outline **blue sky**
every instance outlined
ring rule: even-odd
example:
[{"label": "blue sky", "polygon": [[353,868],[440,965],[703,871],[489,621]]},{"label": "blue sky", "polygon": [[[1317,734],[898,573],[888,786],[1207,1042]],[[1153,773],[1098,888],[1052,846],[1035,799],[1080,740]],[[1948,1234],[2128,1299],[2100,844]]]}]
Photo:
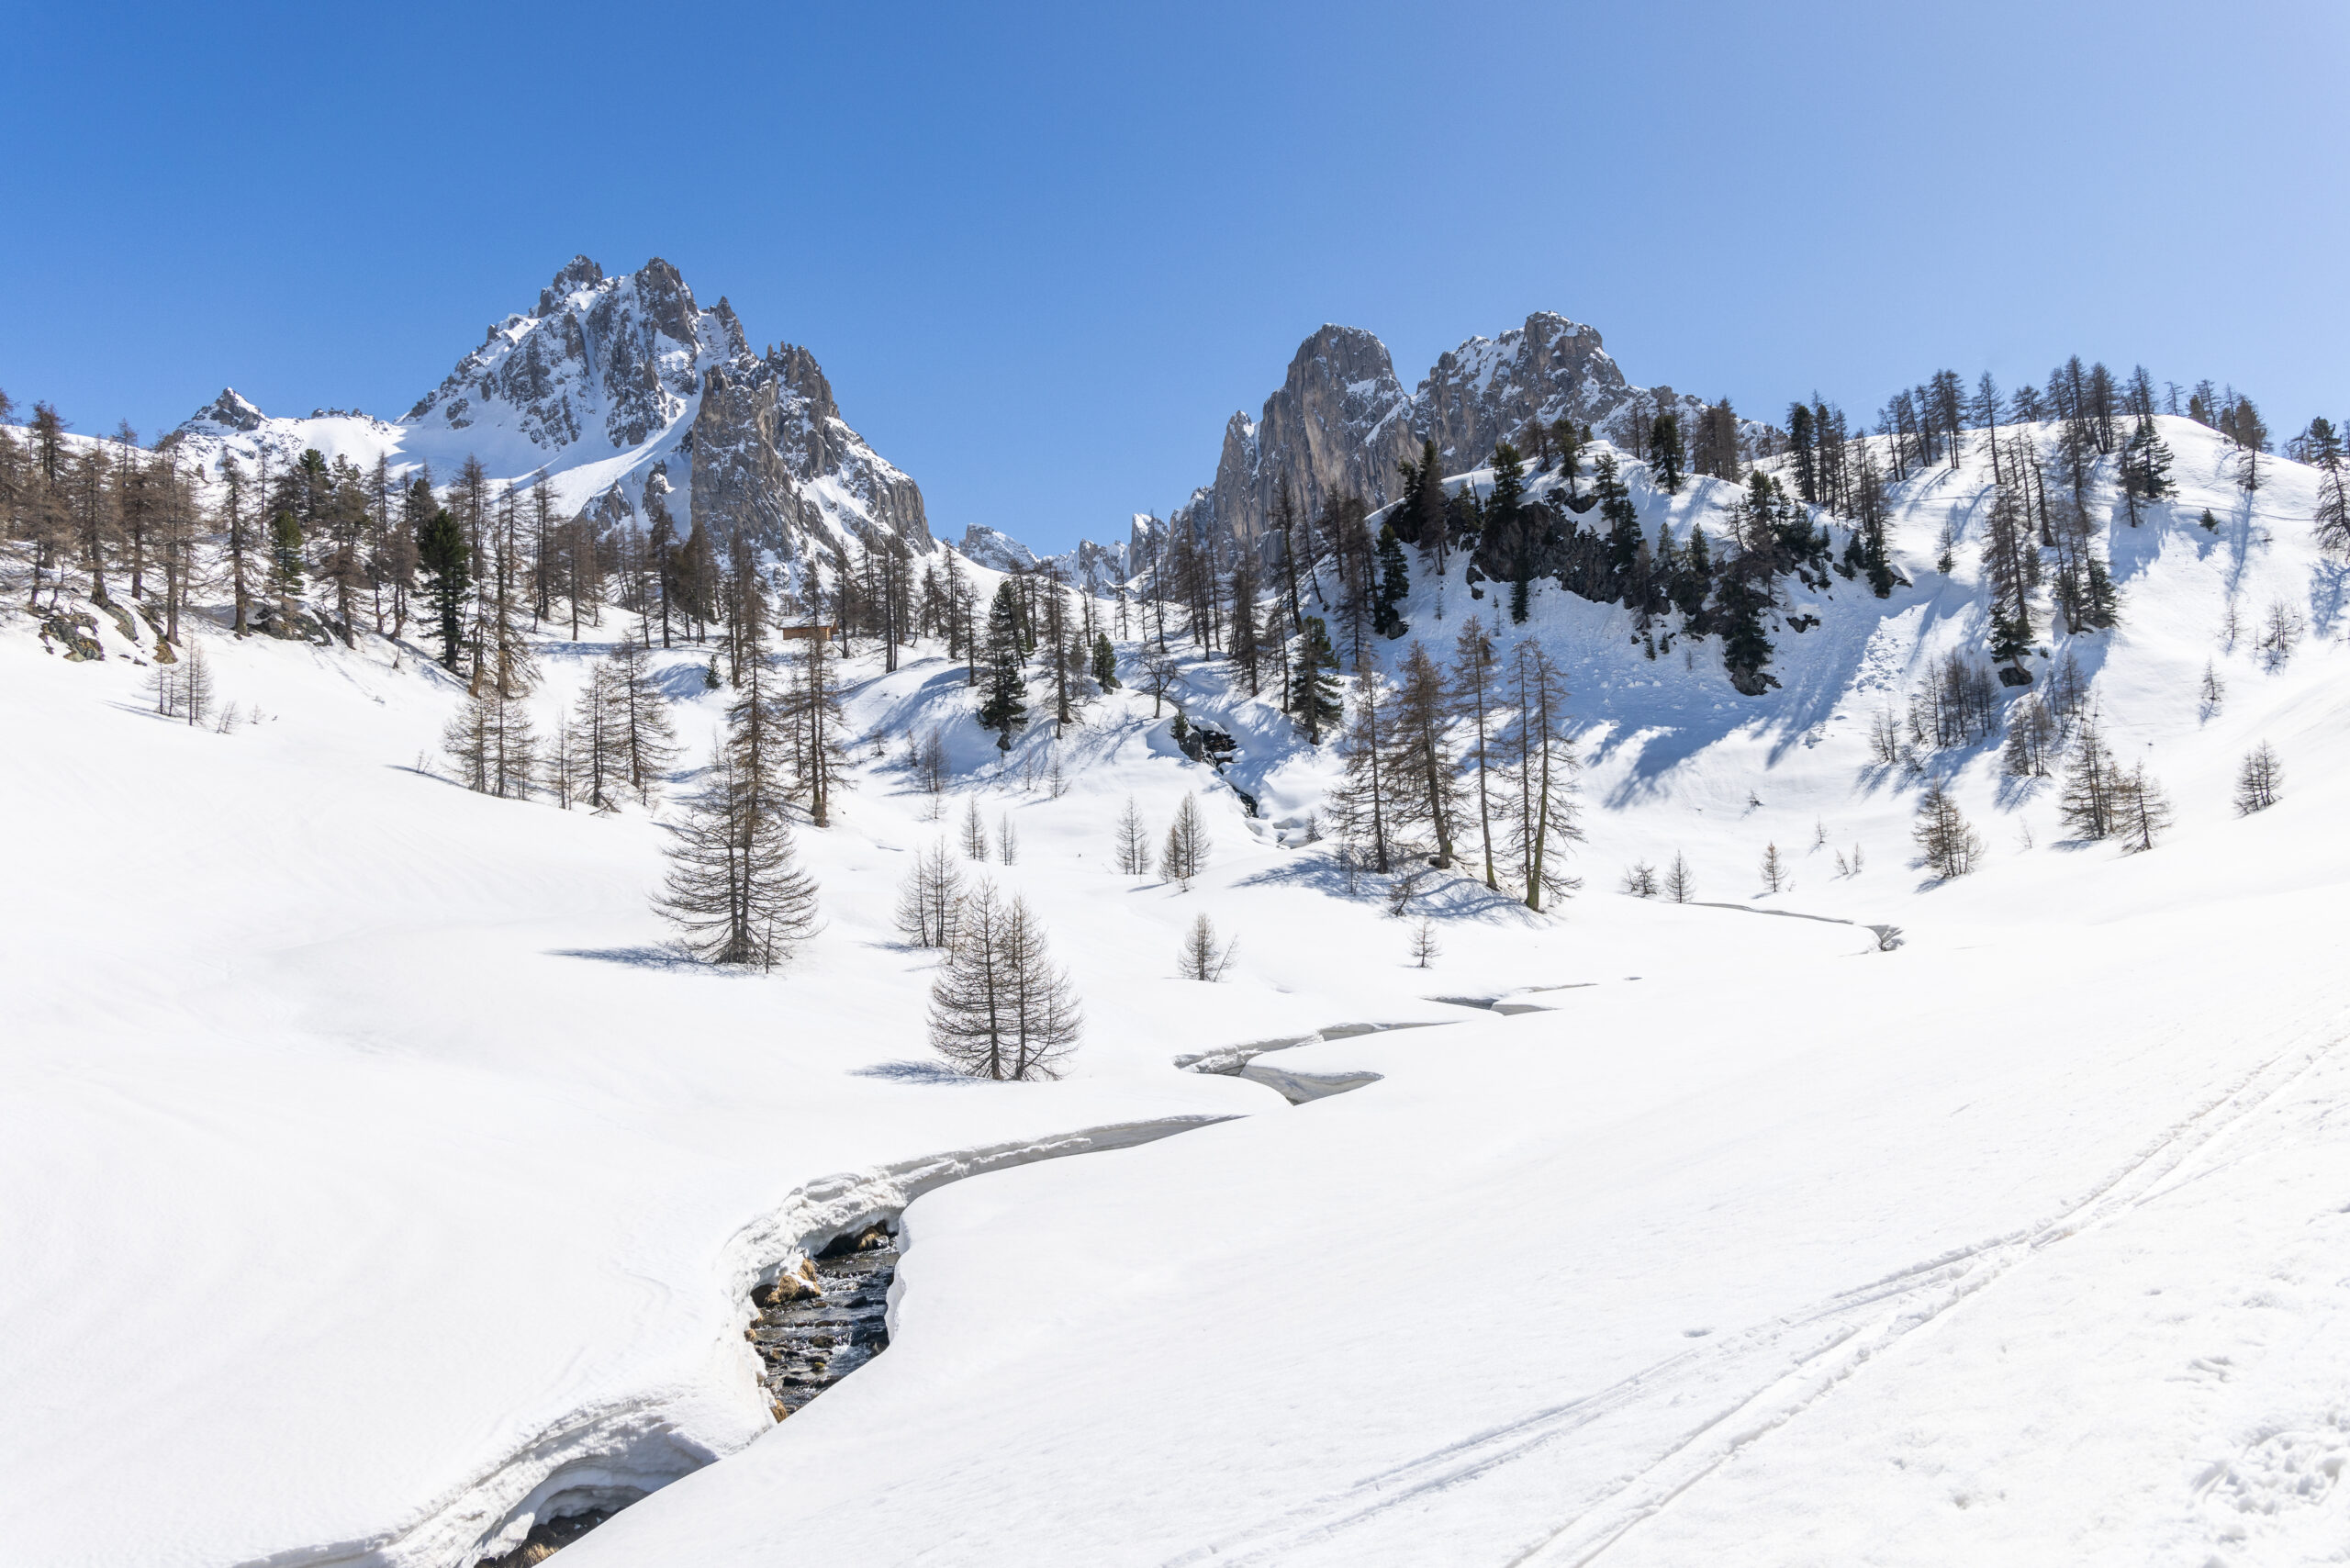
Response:
[{"label": "blue sky", "polygon": [[2337,5],[1576,5],[1061,6],[37,6],[16,0],[0,27],[1,388],[54,401],[78,429],[154,431],[232,383],[274,413],[343,405],[397,416],[576,251],[617,272],[666,255],[706,300],[728,295],[754,340],[804,342],[830,374],[846,418],[922,484],[942,532],[986,522],[1047,547],[1120,532],[1128,511],[1169,507],[1212,475],[1225,417],[1260,406],[1301,339],[1326,319],[1378,331],[1408,385],[1446,348],[1549,308],[1597,325],[1627,373],[1772,414],[1815,388],[1858,413],[1942,365],[2034,381],[2067,353],[2233,383],[2258,399],[2275,430],[2347,412],[2344,169],[2350,9]]}]

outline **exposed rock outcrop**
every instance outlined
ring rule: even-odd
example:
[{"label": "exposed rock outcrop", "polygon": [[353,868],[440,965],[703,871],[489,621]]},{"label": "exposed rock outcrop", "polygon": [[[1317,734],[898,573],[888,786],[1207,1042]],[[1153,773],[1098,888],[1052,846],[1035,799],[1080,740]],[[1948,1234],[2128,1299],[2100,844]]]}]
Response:
[{"label": "exposed rock outcrop", "polygon": [[[1399,462],[1417,459],[1427,440],[1436,441],[1447,476],[1482,466],[1503,439],[1524,441],[1529,422],[1572,419],[1604,435],[1633,420],[1646,420],[1661,407],[1677,409],[1690,430],[1702,402],[1667,388],[1630,386],[1593,327],[1540,311],[1494,339],[1475,336],[1443,355],[1411,392],[1403,390],[1383,342],[1361,329],[1326,325],[1301,345],[1280,388],[1268,398],[1258,420],[1236,411],[1226,427],[1214,478],[1175,512],[1168,525],[1236,546],[1261,546],[1279,496],[1286,486],[1305,519],[1333,495],[1359,497],[1374,510],[1400,495]],[[1138,522],[1128,560],[1140,569],[1144,531]]]},{"label": "exposed rock outcrop", "polygon": [[996,570],[1010,572],[1024,571],[1035,566],[1039,558],[1026,545],[996,529],[975,524],[968,527],[958,547],[961,554],[975,564]]},{"label": "exposed rock outcrop", "polygon": [[729,301],[702,308],[675,265],[656,257],[631,274],[608,275],[593,259],[578,255],[554,274],[529,313],[508,316],[398,422],[323,412],[306,420],[273,420],[229,390],[180,428],[207,473],[223,455],[278,467],[312,444],[367,465],[380,456],[403,475],[423,463],[444,479],[466,455],[479,455],[498,479],[554,485],[565,504],[606,523],[643,523],[649,486],[680,524],[711,528],[722,543],[744,532],[767,548],[790,555],[811,541],[893,539],[924,551],[932,545],[920,487],[878,455],[843,419],[814,356],[792,344],[755,353]]},{"label": "exposed rock outcrop", "polygon": [[1411,399],[1396,378],[1385,344],[1363,330],[1326,324],[1299,346],[1281,387],[1268,398],[1257,421],[1237,411],[1228,421],[1214,481],[1204,495],[1178,513],[1178,521],[1248,545],[1257,544],[1268,531],[1284,485],[1290,488],[1301,518],[1310,518],[1327,496],[1358,494],[1377,506],[1392,497],[1399,459],[1417,454],[1419,443],[1411,420]]}]

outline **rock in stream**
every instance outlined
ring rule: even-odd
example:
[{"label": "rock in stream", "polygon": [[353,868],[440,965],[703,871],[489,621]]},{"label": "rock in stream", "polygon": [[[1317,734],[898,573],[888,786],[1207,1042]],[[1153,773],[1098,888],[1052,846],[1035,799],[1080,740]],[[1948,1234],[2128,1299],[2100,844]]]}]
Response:
[{"label": "rock in stream", "polygon": [[899,1255],[897,1236],[886,1224],[878,1224],[840,1238],[825,1249],[800,1275],[785,1275],[754,1299],[761,1310],[747,1332],[764,1364],[762,1380],[778,1419],[784,1419],[888,1346],[885,1315],[888,1294]]}]

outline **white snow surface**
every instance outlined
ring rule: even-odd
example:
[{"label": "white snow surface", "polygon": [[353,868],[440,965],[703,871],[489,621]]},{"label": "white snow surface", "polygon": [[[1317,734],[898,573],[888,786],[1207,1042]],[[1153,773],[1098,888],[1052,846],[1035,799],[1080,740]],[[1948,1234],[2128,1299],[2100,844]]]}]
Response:
[{"label": "white snow surface", "polygon": [[[1427,895],[1444,952],[1412,969],[1404,927],[1301,832],[1337,767],[1199,661],[1186,706],[1241,741],[1232,786],[1181,756],[1146,696],[1100,700],[1060,744],[1068,792],[1043,787],[1046,722],[999,760],[941,651],[854,662],[853,722],[890,739],[946,722],[957,773],[946,817],[867,746],[838,826],[799,833],[829,924],[786,971],[727,977],[672,959],[649,906],[667,808],[602,817],[469,795],[423,768],[458,690],[413,649],[203,640],[223,695],[260,720],[221,735],[146,712],[133,644],[101,613],[102,665],[49,655],[20,614],[0,623],[0,818],[13,826],[0,965],[9,1022],[0,1083],[0,1556],[28,1564],[463,1564],[517,1541],[535,1517],[660,1488],[565,1551],[578,1563],[2309,1563],[2350,1558],[2350,1082],[2343,573],[2310,542],[2313,476],[2285,462],[2247,498],[2216,436],[2165,420],[2182,494],[2109,540],[2124,625],[2074,643],[2124,761],[2143,757],[2177,804],[2178,826],[2149,855],[2064,841],[2049,785],[2004,779],[1991,745],[1933,759],[1991,847],[1976,875],[1936,885],[1907,842],[1919,781],[1869,761],[1866,722],[1946,647],[1982,642],[1972,536],[1952,581],[1931,569],[1943,517],[1980,521],[1979,465],[1906,484],[1894,541],[1914,586],[1882,602],[1839,578],[1816,631],[1776,633],[1782,691],[1738,698],[1709,640],[1648,661],[1620,610],[1539,588],[1528,626],[1568,663],[1585,734],[1583,891],[1538,917],[1459,877]],[[1088,1009],[1088,1041],[1061,1084],[972,1084],[927,1066],[921,1022],[934,957],[898,946],[888,917],[909,851],[950,830],[968,796],[1018,829],[1019,861],[984,873],[1033,900]],[[890,1349],[783,1425],[770,1422],[742,1335],[752,1282],[805,1249],[904,1206]],[[1188,790],[1207,807],[1212,863],[1189,889],[1110,872],[1110,826],[1130,794],[1158,828]],[[706,647],[663,655],[691,760],[704,755],[724,697],[699,689]],[[2236,759],[2264,738],[2285,758],[2285,800],[2248,819],[2227,808]],[[1241,946],[1224,984],[1175,979],[1177,937],[1202,911]],[[1705,904],[1620,897],[1620,868],[1682,851]],[[1414,632],[1445,649],[1472,601],[1457,569],[1405,605]],[[1670,498],[1635,486],[1646,523],[1716,521],[1720,487],[1701,480]],[[598,644],[547,640],[543,711],[569,698]],[[2252,629],[2278,602],[2309,626],[2289,657],[2262,657]],[[1761,896],[1753,866],[1773,841],[1796,868],[1785,891]],[[2229,684],[2216,713],[2195,692],[2207,658]]]}]

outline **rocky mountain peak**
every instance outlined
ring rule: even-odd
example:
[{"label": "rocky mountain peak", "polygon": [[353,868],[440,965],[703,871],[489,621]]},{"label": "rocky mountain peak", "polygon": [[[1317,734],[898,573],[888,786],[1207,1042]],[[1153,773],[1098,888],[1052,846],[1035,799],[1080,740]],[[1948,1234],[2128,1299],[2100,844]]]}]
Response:
[{"label": "rocky mountain peak", "polygon": [[402,465],[422,462],[443,473],[472,455],[502,478],[547,474],[573,505],[609,523],[643,522],[652,496],[682,525],[712,528],[722,543],[742,532],[778,553],[793,554],[810,540],[891,539],[921,550],[932,546],[920,489],[842,420],[828,380],[808,350],[788,345],[763,357],[750,352],[743,326],[728,298],[703,308],[677,266],[656,256],[631,274],[607,274],[594,259],[577,254],[554,274],[530,314],[509,315],[397,423],[366,420],[367,431],[297,431],[228,390],[185,426],[228,450],[280,453],[313,442]]},{"label": "rocky mountain peak", "polygon": [[1028,570],[1037,564],[1038,558],[1029,547],[997,529],[973,523],[968,527],[958,547],[963,555],[976,564],[1000,571],[1017,572]]},{"label": "rocky mountain peak", "polygon": [[552,316],[569,296],[596,287],[603,282],[605,274],[596,262],[584,254],[576,255],[557,273],[547,288],[542,291],[536,315],[543,317]]},{"label": "rocky mountain peak", "polygon": [[1437,441],[1449,472],[1464,471],[1483,462],[1501,441],[1514,439],[1534,419],[1599,423],[1633,396],[1596,330],[1551,312],[1537,312],[1496,339],[1474,337],[1441,356],[1413,394],[1421,433]]},{"label": "rocky mountain peak", "polygon": [[249,432],[258,431],[266,418],[256,406],[231,388],[224,388],[213,401],[195,413],[181,428],[207,424],[235,431]]},{"label": "rocky mountain peak", "polygon": [[789,393],[807,403],[811,418],[837,419],[839,414],[829,382],[812,354],[799,345],[786,344],[770,351],[768,359]]},{"label": "rocky mountain peak", "polygon": [[1366,330],[1326,323],[1302,342],[1290,363],[1281,387],[1268,398],[1257,421],[1237,412],[1227,424],[1217,472],[1204,503],[1196,498],[1174,520],[1195,528],[1207,527],[1246,544],[1259,542],[1270,527],[1285,487],[1303,517],[1310,517],[1331,495],[1356,494],[1381,505],[1396,481],[1395,461],[1418,451],[1409,420],[1410,398],[1397,380],[1385,343]]}]

